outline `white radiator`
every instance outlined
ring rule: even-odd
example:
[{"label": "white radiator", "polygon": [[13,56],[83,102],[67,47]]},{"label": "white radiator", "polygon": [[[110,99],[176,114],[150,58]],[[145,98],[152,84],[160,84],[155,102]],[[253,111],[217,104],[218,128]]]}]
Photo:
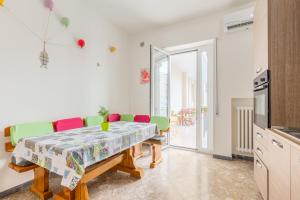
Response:
[{"label": "white radiator", "polygon": [[253,128],[253,107],[237,107],[237,151],[245,153],[252,153],[253,151],[253,136],[252,132]]}]

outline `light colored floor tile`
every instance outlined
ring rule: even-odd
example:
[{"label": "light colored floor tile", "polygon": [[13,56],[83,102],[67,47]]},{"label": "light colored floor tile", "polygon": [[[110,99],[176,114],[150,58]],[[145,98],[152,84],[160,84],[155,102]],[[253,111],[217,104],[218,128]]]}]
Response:
[{"label": "light colored floor tile", "polygon": [[[253,176],[253,162],[236,160],[234,161],[227,161],[214,159],[210,156],[192,152],[169,148],[163,152],[164,161],[155,169],[149,169],[150,157],[145,157],[138,160],[137,164],[145,169],[145,175],[141,180],[137,180],[128,176],[127,174],[119,172],[115,173],[108,173],[96,179],[88,185],[90,195],[90,199],[95,200],[262,200],[254,181]],[[15,200],[19,199],[26,200],[38,199],[28,191],[22,191],[4,198],[4,200]],[[60,181],[59,177],[51,178],[51,187],[54,192],[58,192]]]}]

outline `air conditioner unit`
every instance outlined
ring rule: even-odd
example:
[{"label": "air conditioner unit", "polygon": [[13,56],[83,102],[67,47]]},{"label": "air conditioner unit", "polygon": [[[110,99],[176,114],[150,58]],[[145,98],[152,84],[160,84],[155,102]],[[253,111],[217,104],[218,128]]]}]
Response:
[{"label": "air conditioner unit", "polygon": [[242,30],[246,30],[250,28],[251,28],[254,23],[254,7],[250,7],[248,8],[234,12],[225,16],[224,17],[224,32],[232,32]]}]

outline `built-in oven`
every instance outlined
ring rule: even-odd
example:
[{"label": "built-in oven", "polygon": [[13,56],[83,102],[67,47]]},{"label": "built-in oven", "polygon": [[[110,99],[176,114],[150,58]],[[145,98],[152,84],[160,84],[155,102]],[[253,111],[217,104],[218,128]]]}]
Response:
[{"label": "built-in oven", "polygon": [[270,121],[271,116],[270,101],[270,72],[271,71],[267,70],[260,75],[254,79],[254,123],[258,126],[262,128],[270,128],[271,126],[271,119]]}]

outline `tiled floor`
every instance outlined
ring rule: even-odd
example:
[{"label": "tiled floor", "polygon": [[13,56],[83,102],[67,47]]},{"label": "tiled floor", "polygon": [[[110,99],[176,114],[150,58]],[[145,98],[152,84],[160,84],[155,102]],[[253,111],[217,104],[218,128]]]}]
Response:
[{"label": "tiled floor", "polygon": [[[137,180],[128,176],[127,174],[119,172],[107,174],[98,178],[89,184],[90,199],[99,200],[262,200],[253,179],[253,163],[246,161],[227,161],[214,159],[210,156],[197,153],[169,148],[163,152],[164,160],[158,168],[154,169],[149,169],[149,165],[150,157],[145,157],[137,161],[138,165],[145,168],[145,175],[141,180]],[[17,199],[28,200],[38,199],[28,191],[24,191],[8,196],[3,200],[13,200]],[[51,178],[51,186],[55,193],[58,189],[59,183],[59,178]]]}]

